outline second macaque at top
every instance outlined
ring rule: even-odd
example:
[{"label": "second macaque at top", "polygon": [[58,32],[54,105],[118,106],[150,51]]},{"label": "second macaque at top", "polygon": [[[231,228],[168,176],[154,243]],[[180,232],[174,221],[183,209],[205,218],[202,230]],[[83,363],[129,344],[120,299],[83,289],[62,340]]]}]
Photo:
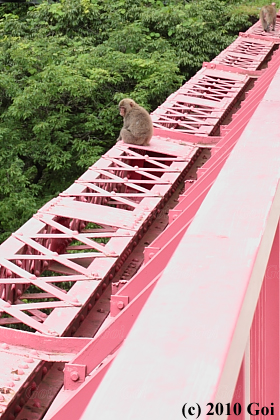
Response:
[{"label": "second macaque at top", "polygon": [[129,98],[127,98],[120,101],[118,106],[119,108],[120,114],[123,118],[123,126],[121,130],[117,141],[122,140],[126,143],[140,145],[149,145],[149,143],[153,134],[153,126],[151,118],[149,114],[143,107],[139,106],[136,102]]},{"label": "second macaque at top", "polygon": [[276,7],[276,3],[272,3],[271,5],[263,6],[261,9],[260,14],[260,18],[263,29],[265,32],[269,32],[270,28],[270,26],[272,26],[272,30],[275,31],[276,20],[277,12]]}]

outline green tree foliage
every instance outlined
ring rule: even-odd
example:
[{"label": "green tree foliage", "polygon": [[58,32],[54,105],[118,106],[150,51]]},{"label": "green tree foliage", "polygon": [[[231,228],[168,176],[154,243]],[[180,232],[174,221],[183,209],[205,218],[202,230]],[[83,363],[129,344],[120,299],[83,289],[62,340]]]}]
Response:
[{"label": "green tree foliage", "polygon": [[246,29],[250,25],[248,11],[236,11],[236,5],[218,0],[187,1],[127,0],[63,0],[59,3],[44,2],[38,6],[3,4],[0,15],[0,236],[2,240],[26,220],[45,202],[71,184],[87,167],[95,162],[115,141],[122,122],[117,109],[117,103],[122,97],[130,96],[150,111],[164,101],[166,97],[197,71],[203,62],[213,58],[233,40],[238,31]]}]

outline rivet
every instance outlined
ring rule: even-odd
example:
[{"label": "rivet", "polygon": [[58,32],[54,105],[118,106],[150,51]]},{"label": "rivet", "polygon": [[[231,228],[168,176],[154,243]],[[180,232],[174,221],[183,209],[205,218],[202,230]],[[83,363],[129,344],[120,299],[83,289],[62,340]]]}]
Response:
[{"label": "rivet", "polygon": [[39,400],[35,400],[33,404],[34,407],[39,408],[41,407],[41,404]]},{"label": "rivet", "polygon": [[6,343],[2,343],[1,347],[4,349],[6,349],[6,350],[10,348],[8,344]]},{"label": "rivet", "polygon": [[23,369],[27,369],[30,367],[26,364],[21,364],[20,363],[19,368]]},{"label": "rivet", "polygon": [[34,361],[34,359],[29,357],[25,357],[27,358],[24,358],[24,361],[27,363],[33,363]]},{"label": "rivet", "polygon": [[72,379],[74,382],[78,381],[80,377],[77,371],[72,371],[70,374],[71,381]]},{"label": "rivet", "polygon": [[16,384],[12,381],[9,381],[8,383],[7,381],[5,385],[8,387],[14,387],[15,385]]},{"label": "rivet", "polygon": [[18,404],[15,408],[15,413],[17,413],[18,414],[21,410],[20,404],[19,406]]},{"label": "rivet", "polygon": [[120,309],[120,310],[124,308],[125,305],[124,304],[122,301],[119,301],[117,304],[118,309]]}]

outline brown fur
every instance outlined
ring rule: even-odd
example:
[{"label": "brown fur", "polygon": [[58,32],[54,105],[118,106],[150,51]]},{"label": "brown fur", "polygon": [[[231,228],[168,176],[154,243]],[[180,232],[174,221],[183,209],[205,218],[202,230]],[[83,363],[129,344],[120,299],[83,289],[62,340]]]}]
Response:
[{"label": "brown fur", "polygon": [[273,32],[275,30],[276,20],[277,10],[276,12],[276,7],[275,3],[270,4],[272,5],[263,6],[260,12],[260,18],[263,29],[265,32],[269,32],[270,28],[271,24]]},{"label": "brown fur", "polygon": [[153,134],[153,127],[151,118],[149,114],[143,107],[139,106],[136,102],[129,98],[127,98],[120,101],[119,105],[120,115],[123,116],[123,126],[121,130],[117,141],[122,140],[126,143],[132,144],[143,145],[148,145]]}]

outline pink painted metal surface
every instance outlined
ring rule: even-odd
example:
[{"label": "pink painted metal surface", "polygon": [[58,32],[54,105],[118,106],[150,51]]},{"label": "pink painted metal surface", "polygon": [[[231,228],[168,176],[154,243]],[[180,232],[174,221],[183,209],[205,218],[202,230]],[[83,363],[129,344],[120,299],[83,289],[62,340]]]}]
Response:
[{"label": "pink painted metal surface", "polygon": [[[175,418],[180,417],[184,403],[191,405],[199,404],[202,411],[200,419],[208,419],[206,407],[209,402],[224,405],[232,400],[241,364],[250,333],[252,322],[280,215],[280,191],[279,187],[280,165],[279,118],[280,102],[278,96],[280,85],[280,70],[278,70],[264,98],[259,105],[204,201],[145,305],[106,376],[101,383],[83,416],[83,420],[92,418],[92,412],[99,419],[114,419]],[[267,403],[257,393],[261,407]],[[225,411],[219,418],[227,418]],[[267,135],[267,126],[269,126],[269,139]],[[279,371],[276,376],[279,384]]]},{"label": "pink painted metal surface", "polygon": [[[258,24],[238,39],[210,63],[204,63],[203,68],[152,114],[155,129],[151,145],[146,148],[118,143],[97,162],[70,187],[46,205],[29,221],[0,247],[0,310],[5,316],[0,319],[0,325],[25,324],[38,333],[14,332],[0,327],[0,359],[6,367],[0,375],[0,412],[2,419],[34,420],[45,419],[81,418],[83,409],[96,391],[92,404],[98,407],[94,413],[98,418],[101,411],[100,392],[107,387],[117,390],[116,395],[123,394],[120,398],[112,398],[110,390],[109,418],[125,418],[133,412],[137,418],[149,418],[150,396],[162,397],[165,403],[177,397],[173,391],[186,382],[178,375],[177,387],[170,389],[164,366],[159,380],[156,374],[144,388],[141,382],[132,384],[133,392],[127,391],[134,369],[141,379],[148,365],[159,374],[162,352],[154,367],[144,363],[162,343],[172,353],[182,354],[185,341],[177,327],[168,335],[164,329],[158,335],[157,322],[164,320],[168,329],[176,315],[184,328],[190,321],[181,314],[190,309],[178,304],[185,297],[178,292],[190,282],[180,283],[182,273],[169,268],[161,279],[163,271],[188,229],[205,208],[212,186],[219,190],[219,175],[232,151],[261,100],[280,63],[280,51],[272,52],[279,41],[277,30],[273,35],[259,34]],[[175,208],[169,211],[169,226],[145,251],[145,264],[131,280],[118,282],[112,285],[111,308],[105,309],[107,288],[135,252],[137,245],[191,168],[201,152],[201,147],[212,147],[212,156],[197,172],[197,182],[191,174]],[[238,349],[239,362],[233,361],[233,375],[230,379],[225,395],[234,395],[233,400],[247,401],[245,393],[248,358],[244,360],[239,376],[238,372],[243,354]],[[194,265],[198,257],[198,273],[204,263],[203,253],[206,248],[199,249],[197,238],[190,235],[194,245],[179,246],[178,254],[188,270],[187,261]],[[147,337],[135,338],[133,346],[136,354],[129,354],[125,364],[122,356],[130,344],[122,344],[132,328],[131,336],[137,337],[139,327],[131,328],[140,313],[140,319],[147,319]],[[178,301],[169,311],[157,309],[167,287],[170,297],[162,306],[169,309],[171,301],[177,293]],[[151,355],[144,347],[144,357],[137,359],[137,348],[147,341],[151,337],[152,348]],[[114,366],[122,366],[121,387],[115,383]],[[258,370],[259,343],[252,350],[251,359]],[[137,413],[134,403],[136,394],[147,404]],[[221,342],[215,343],[214,349],[220,356],[230,327]],[[233,109],[247,89],[246,99],[238,110]],[[205,331],[204,318],[196,318],[201,321],[197,331]],[[62,282],[67,282],[70,291],[65,292],[60,286]],[[23,362],[29,360],[28,368],[14,368]],[[261,395],[258,384],[251,398]],[[173,381],[178,373],[175,368],[170,377]],[[226,320],[235,318],[233,308]],[[271,360],[275,361],[278,353],[272,352]],[[168,360],[166,366],[168,372],[173,362]],[[271,58],[266,69],[258,70]],[[110,411],[116,402],[116,415]],[[264,351],[261,355],[263,366],[266,357]],[[217,221],[221,210],[212,216]],[[50,410],[46,412],[57,393],[56,398]],[[216,252],[227,252],[218,246]],[[30,294],[30,286],[38,288]],[[138,363],[129,365],[133,357]],[[267,383],[274,383],[271,374]],[[256,334],[262,334],[262,324]],[[181,364],[185,369],[185,354]],[[226,224],[226,216],[219,221]],[[204,287],[211,290],[211,282]],[[191,358],[187,356],[187,364],[191,364]],[[220,368],[223,379],[225,369]],[[240,152],[241,160],[247,157]],[[156,292],[148,299],[154,288]],[[113,384],[108,384],[108,375]],[[78,338],[67,338],[71,334]],[[153,382],[157,389],[152,390]]]},{"label": "pink painted metal surface", "polygon": [[[152,259],[149,264],[140,271],[138,275],[125,286],[122,287],[120,291],[116,293],[114,301],[118,301],[118,295],[124,298],[124,294],[133,307],[133,298],[135,298],[135,294],[141,290],[141,286],[148,284],[158,271],[154,270],[160,270],[159,266],[161,265],[166,258],[170,258],[170,256],[176,247],[180,237],[182,237],[183,232],[179,232],[174,229],[177,234],[173,238],[172,242],[175,242],[172,247],[168,246],[168,238],[172,237],[172,232],[168,234],[172,225],[160,236],[165,236],[165,242],[163,241],[166,245],[160,252],[161,253],[160,258],[154,257],[156,252],[160,250],[160,248],[155,247],[153,243],[149,250],[152,255]],[[257,92],[253,96],[253,100],[251,95],[251,101],[255,104],[257,104],[268,85],[279,64],[279,56],[274,58],[270,64],[267,77],[263,75],[257,88]],[[66,390],[60,394],[60,401],[65,403],[59,405],[57,401],[56,411],[54,410],[49,418],[58,419],[62,416],[67,416],[70,412],[68,410],[72,403],[71,397],[64,395],[68,392]],[[237,133],[235,137],[235,142],[238,137],[238,132],[242,131],[252,113],[253,104],[251,103],[250,112],[248,110],[246,106],[244,106],[242,111],[239,115],[239,118],[234,121],[233,125],[238,127]],[[86,384],[79,390],[77,389],[74,394],[77,399],[79,393],[84,402],[92,392],[92,388]],[[106,332],[105,337],[110,337],[110,331],[120,331],[124,332],[124,325],[115,324],[115,326],[109,318],[107,325],[107,330],[102,330]],[[82,352],[80,356],[80,362],[86,362],[86,353],[90,354],[96,352],[90,351]],[[102,370],[102,365],[96,372],[101,374]],[[96,343],[92,342],[92,348],[96,348]],[[77,358],[74,362],[78,362]],[[165,249],[168,249],[167,254]],[[123,318],[124,318],[125,313],[124,311]],[[113,327],[118,328],[114,330]],[[228,139],[224,142],[227,143]],[[111,314],[112,315],[116,315],[115,313]],[[180,215],[179,219],[182,219]]]},{"label": "pink painted metal surface", "polygon": [[275,31],[265,32],[262,27],[260,21],[259,21],[246,31],[246,34],[253,38],[258,39],[265,39],[270,40],[275,43],[278,44],[280,41],[280,15],[278,10],[276,22]]},{"label": "pink painted metal surface", "polygon": [[274,403],[274,414],[275,418],[279,418],[279,361],[280,357],[279,346],[279,270],[279,224],[278,224],[264,278],[262,287],[251,330],[250,361],[251,369],[250,374],[251,376],[250,381],[251,385],[250,394],[250,400],[262,403],[261,406],[253,405],[252,412],[259,409],[259,417],[263,420],[266,416],[263,415],[260,410],[263,405],[269,407]]},{"label": "pink painted metal surface", "polygon": [[[170,213],[170,225],[167,230],[160,235],[153,243],[153,244],[145,249],[145,260],[146,262],[154,256],[171,238],[175,238],[179,232],[182,233],[181,229],[186,230],[195,214],[219,173],[233,148],[264,94],[274,75],[280,64],[280,52],[277,51],[270,63],[267,70],[256,83],[254,89],[250,91],[246,101],[242,104],[240,109],[235,116],[234,120],[230,123],[226,134],[220,142],[218,151],[202,166],[204,167],[198,169],[198,181],[194,182],[191,178],[187,183],[187,187],[184,192],[180,197],[178,205]],[[150,255],[151,251],[153,255]]]},{"label": "pink painted metal surface", "polygon": [[221,64],[239,69],[244,69],[247,71],[256,71],[261,65],[264,61],[266,57],[272,50],[275,44],[271,41],[261,39],[245,38],[239,37],[227,48],[220,53],[217,57],[213,59],[211,63]]},{"label": "pink painted metal surface", "polygon": [[[25,225],[1,246],[2,296],[9,300],[0,300],[2,312],[9,315],[10,323],[24,323],[36,331],[52,337],[73,334],[86,317],[94,302],[98,299],[140,238],[154,216],[182,178],[190,163],[199,152],[198,147],[174,141],[168,142],[163,153],[164,140],[156,137],[147,151],[141,147],[130,148],[120,142],[85,173],[80,179],[57,198],[48,203]],[[34,369],[43,370],[41,361],[58,362],[69,362],[71,341],[67,342],[69,350],[66,355],[62,342],[56,352],[54,342],[48,341],[54,348],[53,352],[40,352],[38,343],[32,339],[33,334],[28,335],[29,344],[22,347],[15,345],[12,336],[5,337],[4,344],[9,347],[10,354],[23,355],[31,351],[36,352],[39,365]],[[77,386],[85,380],[86,365],[76,364],[74,371],[65,369],[65,381]],[[19,395],[30,382],[29,377],[21,377],[15,395]],[[67,282],[72,286],[68,293],[59,287],[60,282]],[[13,413],[18,412],[19,401],[13,399]],[[37,287],[36,293],[27,293],[29,284]],[[52,275],[40,276],[44,268],[50,270]],[[33,385],[34,390],[40,385],[40,377]],[[6,361],[7,349],[1,355]],[[89,229],[85,228],[88,223],[95,223]],[[8,363],[6,368],[13,370],[13,365]],[[3,318],[3,325],[7,325],[7,318]],[[5,382],[6,372],[4,378],[0,378],[1,383]],[[101,238],[105,243],[96,242]],[[46,314],[46,309],[52,312]],[[31,303],[34,298],[37,302]]]},{"label": "pink painted metal surface", "polygon": [[249,81],[249,76],[245,75],[212,69],[202,68],[196,75],[187,82],[175,93],[169,96],[167,100],[151,114],[153,122],[155,128],[166,128],[172,130],[180,130],[180,132],[198,135],[209,135],[213,133],[238,97]]},{"label": "pink painted metal surface", "polygon": [[[86,172],[80,179],[57,198],[48,203],[35,215],[33,220],[29,222],[2,245],[0,261],[3,273],[2,285],[9,283],[14,285],[19,284],[33,284],[45,292],[42,296],[44,302],[29,304],[20,302],[24,297],[40,299],[40,294],[22,294],[22,289],[17,289],[15,295],[7,295],[8,301],[0,300],[1,310],[37,330],[46,334],[62,335],[63,330],[56,321],[56,332],[48,328],[50,315],[41,314],[41,319],[32,318],[22,312],[36,309],[37,318],[43,308],[69,307],[71,312],[76,315],[78,309],[84,302],[88,294],[93,292],[110,271],[117,268],[125,258],[124,254],[132,243],[138,240],[136,236],[186,169],[190,160],[198,150],[196,147],[169,143],[169,150],[162,158],[157,150],[161,149],[161,141],[157,138],[156,145],[144,155],[121,145],[116,146]],[[76,282],[68,293],[51,284],[62,281]],[[63,275],[64,276],[39,277],[43,267]],[[87,284],[91,280],[91,285],[84,296],[78,293],[79,286]],[[85,230],[85,225],[90,222],[96,224],[93,229]],[[6,297],[7,286],[2,286],[2,298]],[[59,299],[59,301],[46,303],[45,299]],[[97,242],[100,238],[109,241],[105,244]],[[147,154],[156,152],[159,156],[151,157]],[[8,280],[4,278],[6,273]]]},{"label": "pink painted metal surface", "polygon": [[230,413],[228,417],[229,420],[235,420],[238,414],[238,419],[242,420],[246,420],[246,416],[248,418],[246,414],[246,410],[244,410],[248,401],[247,401],[246,397],[247,397],[245,390],[246,374],[245,360],[243,359],[240,369],[234,392],[233,395],[230,406]]}]

